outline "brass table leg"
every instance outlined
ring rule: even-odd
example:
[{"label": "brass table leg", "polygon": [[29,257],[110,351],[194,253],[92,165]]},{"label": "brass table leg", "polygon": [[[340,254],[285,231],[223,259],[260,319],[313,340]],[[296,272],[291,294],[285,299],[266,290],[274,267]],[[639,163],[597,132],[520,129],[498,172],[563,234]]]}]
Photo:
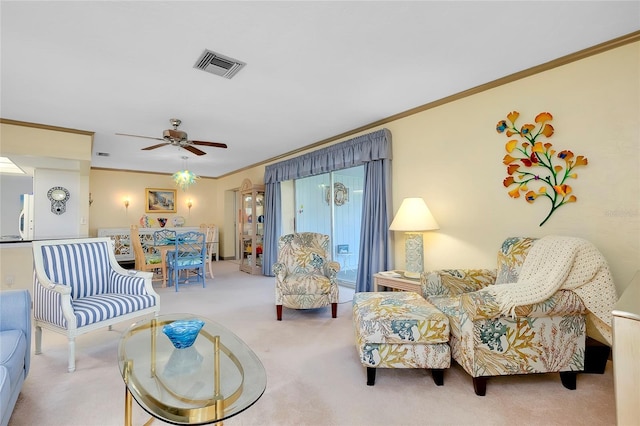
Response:
[{"label": "brass table leg", "polygon": [[132,396],[128,388],[128,384],[129,376],[131,368],[132,361],[128,360],[130,361],[126,361],[124,378],[125,382],[125,396],[124,419],[124,426],[132,426]]},{"label": "brass table leg", "polygon": [[[125,405],[124,426],[133,426],[132,419],[132,402],[133,400],[132,395],[127,386],[132,366],[132,361],[130,360],[126,362],[125,371]],[[152,424],[154,420],[154,417],[151,417],[143,426],[148,426]]]},{"label": "brass table leg", "polygon": [[150,370],[151,377],[155,377],[156,369],[156,343],[157,323],[157,319],[153,318],[151,321],[151,325],[150,329],[151,333],[151,349],[150,347],[151,355],[151,372]]},{"label": "brass table leg", "polygon": [[[224,402],[221,397],[220,390],[220,336],[214,336],[214,379],[214,398],[216,401],[216,418],[222,418],[224,414]],[[221,421],[216,423],[216,425],[221,426],[223,425],[223,421]]]}]

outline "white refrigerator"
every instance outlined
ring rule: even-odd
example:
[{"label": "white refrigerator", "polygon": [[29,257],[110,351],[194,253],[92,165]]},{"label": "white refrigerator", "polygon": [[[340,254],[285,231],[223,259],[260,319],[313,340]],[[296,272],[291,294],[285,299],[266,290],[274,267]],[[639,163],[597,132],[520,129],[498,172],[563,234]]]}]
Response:
[{"label": "white refrigerator", "polygon": [[34,240],[34,220],[35,202],[33,194],[21,194],[20,198],[21,200],[21,211],[19,217],[19,233],[21,238],[26,241]]}]

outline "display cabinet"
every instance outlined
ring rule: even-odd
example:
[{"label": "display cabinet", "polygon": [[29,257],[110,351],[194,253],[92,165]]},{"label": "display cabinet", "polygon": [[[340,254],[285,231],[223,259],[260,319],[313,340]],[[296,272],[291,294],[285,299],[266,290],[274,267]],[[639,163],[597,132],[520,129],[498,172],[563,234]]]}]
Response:
[{"label": "display cabinet", "polygon": [[238,229],[239,235],[239,250],[241,258],[240,265],[240,270],[252,274],[262,274],[262,257],[264,230],[264,185],[254,185],[249,179],[245,179],[242,184],[240,190],[240,200],[239,223]]}]

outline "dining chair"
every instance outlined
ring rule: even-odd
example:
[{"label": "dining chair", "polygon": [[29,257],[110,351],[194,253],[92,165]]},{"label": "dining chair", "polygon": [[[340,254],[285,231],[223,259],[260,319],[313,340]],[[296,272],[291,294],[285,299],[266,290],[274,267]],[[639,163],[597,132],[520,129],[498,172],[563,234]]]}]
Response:
[{"label": "dining chair", "polygon": [[205,286],[206,238],[204,233],[192,231],[176,235],[174,242],[175,249],[166,251],[166,261],[169,272],[169,282],[174,284],[177,292],[181,282],[180,273],[184,273],[182,284],[189,283],[194,276],[196,282],[201,282],[204,288]]},{"label": "dining chair", "polygon": [[154,246],[173,245],[175,244],[175,240],[177,233],[173,230],[164,229],[153,232],[153,242]]},{"label": "dining chair", "polygon": [[163,283],[163,287],[167,285],[168,281],[170,286],[172,281],[168,280],[170,275],[167,269],[166,255],[167,251],[175,248],[176,231],[165,229],[153,232],[153,250],[156,255],[160,257],[161,263]]},{"label": "dining chair", "polygon": [[200,224],[200,232],[205,233],[206,246],[206,257],[205,268],[206,270],[205,277],[207,272],[211,278],[214,278],[213,271],[213,258],[215,253],[216,262],[219,258],[219,250],[218,229],[216,225],[212,224]]},{"label": "dining chair", "polygon": [[164,280],[164,272],[162,276],[156,277],[156,271],[162,270],[163,264],[161,256],[159,254],[150,252],[143,246],[139,234],[139,227],[136,225],[132,225],[130,229],[130,243],[134,253],[134,258],[135,262],[134,266],[135,270],[154,272],[154,276],[153,280]]}]

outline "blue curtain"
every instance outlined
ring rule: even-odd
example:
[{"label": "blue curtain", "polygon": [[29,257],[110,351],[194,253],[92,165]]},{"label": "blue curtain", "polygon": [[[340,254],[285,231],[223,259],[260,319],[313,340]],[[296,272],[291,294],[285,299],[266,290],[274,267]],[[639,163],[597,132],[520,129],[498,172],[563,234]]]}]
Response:
[{"label": "blue curtain", "polygon": [[356,283],[356,292],[373,291],[373,274],[382,271],[393,269],[393,262],[389,226],[392,219],[391,172],[391,159],[383,159],[382,160],[365,163],[365,171],[363,195],[363,203],[360,240],[360,252],[357,278]]},{"label": "blue curtain", "polygon": [[270,269],[277,256],[277,244],[280,233],[281,214],[280,207],[280,182],[314,175],[327,173],[341,169],[364,165],[365,172],[359,266],[359,270],[356,285],[356,291],[372,291],[372,276],[375,272],[392,269],[390,239],[388,230],[392,215],[391,178],[391,133],[387,128],[364,135],[294,158],[270,165],[265,168],[266,202],[265,219],[275,221],[274,226],[265,225],[263,252],[263,274],[272,275]]},{"label": "blue curtain", "polygon": [[265,238],[263,242],[263,253],[262,274],[268,276],[273,276],[272,266],[277,260],[277,237],[275,238],[276,246],[275,250],[271,249],[266,249],[267,247],[271,248],[270,243],[267,243],[267,237],[272,238],[281,234],[281,190],[279,182],[273,182],[265,184]]}]

